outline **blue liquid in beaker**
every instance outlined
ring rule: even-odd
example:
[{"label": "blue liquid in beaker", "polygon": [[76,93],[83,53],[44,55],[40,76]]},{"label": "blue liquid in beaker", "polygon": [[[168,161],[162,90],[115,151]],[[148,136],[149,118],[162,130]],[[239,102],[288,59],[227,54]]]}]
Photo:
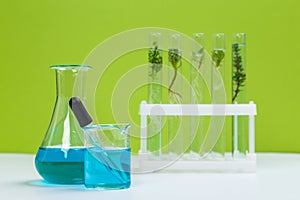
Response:
[{"label": "blue liquid in beaker", "polygon": [[84,184],[84,156],[85,148],[71,148],[67,149],[57,148],[48,148],[40,147],[36,156],[35,162],[36,168],[39,173],[46,181],[50,183],[61,184]]},{"label": "blue liquid in beaker", "polygon": [[96,147],[86,149],[84,170],[85,176],[85,186],[88,188],[92,188],[115,189],[120,189],[129,188],[131,183],[130,172],[130,148],[119,149],[107,150],[100,149]]}]

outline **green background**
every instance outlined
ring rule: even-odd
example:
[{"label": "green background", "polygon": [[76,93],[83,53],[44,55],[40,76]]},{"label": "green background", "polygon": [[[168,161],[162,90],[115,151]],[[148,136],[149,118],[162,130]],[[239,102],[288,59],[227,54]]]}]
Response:
[{"label": "green background", "polygon": [[[300,136],[298,128],[300,108],[299,80],[300,68],[299,63],[300,42],[299,38],[300,28],[298,21],[300,17],[300,2],[296,0],[277,1],[267,0],[263,1],[259,0],[246,1],[236,0],[194,1],[154,0],[150,1],[130,0],[125,1],[73,0],[43,0],[13,1],[3,0],[0,4],[1,43],[0,48],[1,67],[0,78],[0,96],[1,110],[0,152],[18,152],[35,153],[40,144],[49,124],[55,100],[55,75],[47,66],[59,63],[82,63],[84,59],[93,48],[107,38],[122,31],[135,28],[153,26],[174,29],[190,36],[194,32],[205,32],[210,40],[211,33],[223,32],[229,36],[235,32],[247,32],[247,45],[248,95],[258,106],[258,115],[256,119],[256,151],[265,151],[300,152]],[[110,110],[103,110],[103,123],[110,120],[105,118],[105,113],[109,114]],[[105,85],[111,85],[108,81]]]}]

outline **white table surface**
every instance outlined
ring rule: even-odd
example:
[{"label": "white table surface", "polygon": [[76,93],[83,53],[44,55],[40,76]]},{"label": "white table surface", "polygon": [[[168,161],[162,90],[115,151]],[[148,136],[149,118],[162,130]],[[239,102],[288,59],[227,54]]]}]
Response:
[{"label": "white table surface", "polygon": [[51,199],[60,200],[69,200],[85,199],[89,200],[96,199],[102,200],[107,199],[111,200],[118,199],[122,200],[133,199],[140,200],[179,199],[186,200],[191,199],[208,200],[212,199],[225,200],[287,200],[300,200],[300,154],[257,154],[257,173],[247,174],[227,173],[157,173],[138,175],[132,175],[132,188],[124,190],[104,191],[85,190],[83,186],[60,186],[56,187],[44,185],[40,185],[41,179],[35,170],[34,165],[34,155],[22,154],[6,154],[2,153],[0,156],[0,200],[12,199],[33,200],[46,200]]}]

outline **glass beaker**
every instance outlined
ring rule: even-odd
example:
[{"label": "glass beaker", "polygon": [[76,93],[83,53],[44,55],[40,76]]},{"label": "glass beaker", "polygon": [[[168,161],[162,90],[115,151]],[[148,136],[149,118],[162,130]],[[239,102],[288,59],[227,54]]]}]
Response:
[{"label": "glass beaker", "polygon": [[35,161],[35,165],[38,172],[47,182],[58,184],[84,184],[84,153],[85,149],[83,143],[83,138],[84,134],[75,117],[69,107],[69,101],[72,96],[76,96],[84,101],[86,100],[85,93],[85,75],[87,70],[92,68],[88,66],[78,65],[57,65],[49,67],[56,71],[56,101],[50,124],[43,141],[36,155]]},{"label": "glass beaker", "polygon": [[84,162],[84,171],[85,185],[87,188],[108,189],[122,189],[129,188],[131,183],[130,172],[130,145],[129,130],[131,126],[130,124],[110,124],[106,125],[95,125],[87,126],[83,128],[85,132],[85,142],[86,150]]}]

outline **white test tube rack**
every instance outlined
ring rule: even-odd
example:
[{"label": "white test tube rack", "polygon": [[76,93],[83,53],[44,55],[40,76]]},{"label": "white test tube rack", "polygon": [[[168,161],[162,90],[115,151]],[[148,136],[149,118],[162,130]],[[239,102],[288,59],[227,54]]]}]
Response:
[{"label": "white test tube rack", "polygon": [[[138,155],[132,157],[132,161],[134,171],[139,172],[151,172],[160,170],[175,171],[208,171],[227,172],[225,171],[234,172],[256,172],[255,139],[255,122],[254,118],[257,114],[256,105],[252,100],[249,104],[147,104],[146,101],[142,101],[139,112],[140,118],[140,149]],[[198,160],[178,159],[171,163],[167,160],[161,159],[154,160],[149,157],[151,153],[147,151],[147,116],[156,116],[197,116],[249,116],[249,134],[248,132],[249,140],[249,150],[245,158],[241,159],[234,159],[232,153],[226,153],[224,159],[220,160],[210,160],[204,159]]]}]

